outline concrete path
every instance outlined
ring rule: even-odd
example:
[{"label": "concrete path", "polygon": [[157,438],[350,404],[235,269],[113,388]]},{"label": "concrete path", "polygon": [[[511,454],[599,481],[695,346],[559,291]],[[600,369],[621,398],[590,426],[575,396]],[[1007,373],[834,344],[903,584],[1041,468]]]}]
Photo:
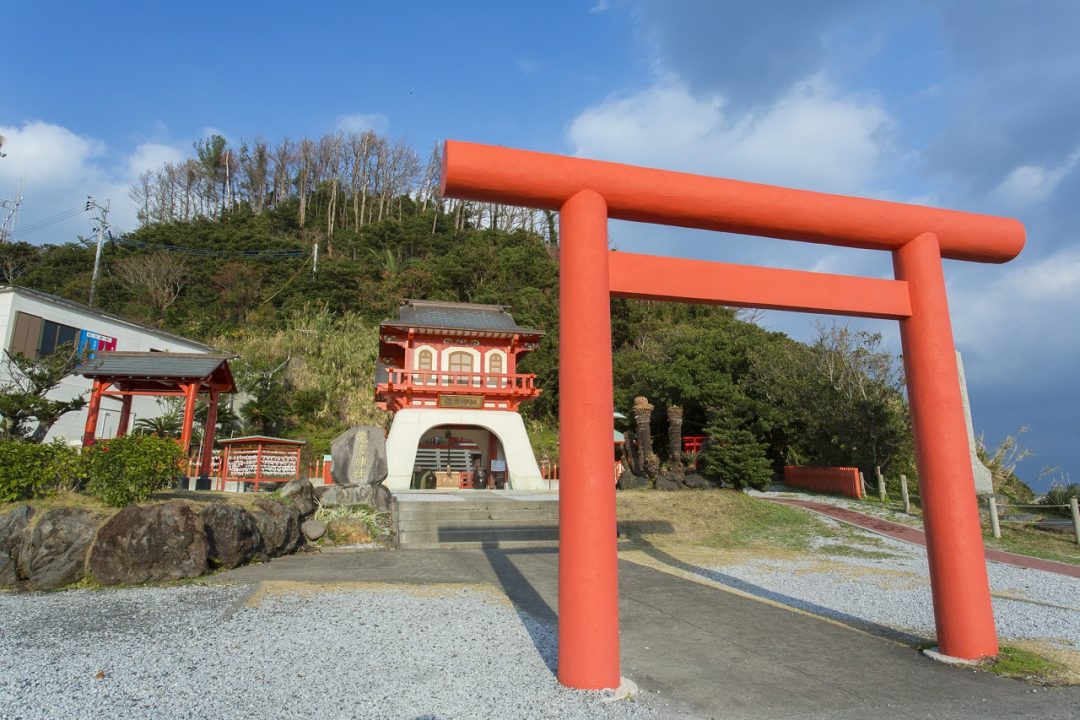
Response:
[{"label": "concrete path", "polygon": [[[767,497],[763,498],[771,502],[798,506],[822,514],[837,520],[897,539],[926,547],[925,532],[916,528],[832,505],[806,500]],[[988,560],[1080,578],[1080,566],[985,548],[985,555]]]},{"label": "concrete path", "polygon": [[[940,665],[921,656],[915,649],[875,636],[626,561],[619,562],[623,674],[638,683],[643,693],[635,700],[653,708],[661,718],[797,718],[826,720],[888,718],[1015,718],[1074,719],[1080,716],[1080,688],[1043,689],[984,673]],[[522,611],[546,623],[557,623],[557,553],[553,550],[480,550],[324,552],[276,559],[269,564],[249,566],[215,576],[211,582],[240,583],[283,581],[310,583],[489,583],[502,590]],[[684,565],[656,550],[654,559],[685,569]]]}]

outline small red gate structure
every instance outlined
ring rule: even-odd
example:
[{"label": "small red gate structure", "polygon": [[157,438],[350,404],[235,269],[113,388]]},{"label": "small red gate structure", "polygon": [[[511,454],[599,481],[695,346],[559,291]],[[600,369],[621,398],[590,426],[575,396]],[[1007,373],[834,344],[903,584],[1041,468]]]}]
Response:
[{"label": "small red gate structure", "polygon": [[225,490],[227,482],[236,482],[238,491],[247,483],[253,483],[255,492],[259,492],[261,484],[268,483],[273,484],[286,483],[302,476],[301,454],[306,441],[260,436],[248,436],[221,441],[223,456],[218,490]]},{"label": "small red gate structure", "polygon": [[[563,684],[580,689],[612,688],[620,683],[615,487],[609,480],[613,397],[610,296],[881,318],[899,321],[918,466],[939,649],[944,655],[972,659],[996,655],[998,650],[942,264],[943,259],[1003,263],[1017,256],[1025,243],[1024,226],[1016,220],[928,207],[829,194],[448,140],[444,148],[441,187],[443,197],[517,205],[560,212],[560,449],[561,453],[558,677]],[[891,252],[895,280],[756,267],[609,251],[607,228],[609,218]]]}]

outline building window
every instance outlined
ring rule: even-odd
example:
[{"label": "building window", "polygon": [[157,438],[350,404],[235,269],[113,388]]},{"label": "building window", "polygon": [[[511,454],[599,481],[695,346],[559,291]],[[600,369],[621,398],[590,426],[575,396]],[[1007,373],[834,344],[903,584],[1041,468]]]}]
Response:
[{"label": "building window", "polygon": [[73,327],[45,320],[42,327],[42,334],[38,352],[43,356],[52,353],[62,346],[69,344],[74,348],[78,340],[79,330]]},{"label": "building window", "polygon": [[35,360],[38,356],[38,349],[42,334],[43,319],[37,316],[17,311],[15,329],[11,339],[10,351],[12,355],[21,354]]},{"label": "building window", "polygon": [[[504,373],[503,358],[500,353],[493,352],[488,355],[488,371],[490,375],[501,375]],[[505,386],[505,378],[489,377],[487,384],[490,387]]]},{"label": "building window", "polygon": [[[473,373],[473,358],[471,354],[459,351],[450,353],[448,360],[448,370],[452,373]],[[459,377],[456,384],[469,384],[471,378]]]},{"label": "building window", "polygon": [[[421,349],[417,355],[416,366],[417,370],[433,370],[433,352],[428,349]],[[434,381],[434,376],[430,375],[420,375],[419,381],[425,383],[430,383]]]}]

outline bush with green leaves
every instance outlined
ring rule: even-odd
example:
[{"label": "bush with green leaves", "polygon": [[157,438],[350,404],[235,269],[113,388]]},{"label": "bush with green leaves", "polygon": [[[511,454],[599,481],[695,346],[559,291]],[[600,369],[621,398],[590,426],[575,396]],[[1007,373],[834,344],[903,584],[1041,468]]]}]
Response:
[{"label": "bush with green leaves", "polygon": [[701,455],[703,473],[738,489],[749,488],[765,490],[773,480],[772,466],[767,456],[767,448],[748,430],[739,426],[733,418],[714,413],[712,421],[704,430],[711,440]]},{"label": "bush with green leaves", "polygon": [[1040,499],[1039,504],[1046,506],[1050,506],[1048,509],[1056,514],[1068,516],[1072,513],[1069,507],[1071,499],[1075,498],[1080,499],[1080,483],[1054,483],[1043,498]]},{"label": "bush with green leaves", "polygon": [[84,477],[78,453],[58,439],[47,445],[8,440],[0,441],[0,502],[19,501],[47,495],[58,490],[74,490],[81,486]]},{"label": "bush with green leaves", "polygon": [[179,474],[184,455],[178,444],[172,439],[153,436],[129,435],[98,442],[85,451],[84,458],[88,479],[86,488],[89,493],[109,506],[122,507],[148,499],[153,492],[173,485]]}]

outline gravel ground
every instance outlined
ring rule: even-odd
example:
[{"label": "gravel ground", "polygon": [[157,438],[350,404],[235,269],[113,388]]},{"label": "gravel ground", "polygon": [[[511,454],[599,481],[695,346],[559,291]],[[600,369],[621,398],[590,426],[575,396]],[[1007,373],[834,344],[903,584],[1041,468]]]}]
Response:
[{"label": "gravel ground", "polygon": [[560,686],[552,672],[556,643],[555,631],[517,612],[497,595],[475,590],[338,589],[315,593],[267,595],[254,607],[245,606],[247,586],[181,587],[0,595],[0,615],[5,619],[0,642],[0,718],[286,718],[525,718],[648,718],[652,712],[634,702],[601,703],[603,694],[573,691]]},{"label": "gravel ground", "polygon": [[[838,556],[836,540],[822,539],[815,544],[813,557],[796,560],[750,560],[707,569],[707,577],[746,592],[850,623],[883,626],[920,639],[934,638],[933,610],[925,548],[862,531],[855,531],[864,543],[853,547],[858,551],[886,557]],[[998,633],[1002,639],[1046,639],[1057,645],[1080,650],[1080,579],[994,562],[987,563]],[[837,527],[837,522],[820,516],[820,520]]]}]

